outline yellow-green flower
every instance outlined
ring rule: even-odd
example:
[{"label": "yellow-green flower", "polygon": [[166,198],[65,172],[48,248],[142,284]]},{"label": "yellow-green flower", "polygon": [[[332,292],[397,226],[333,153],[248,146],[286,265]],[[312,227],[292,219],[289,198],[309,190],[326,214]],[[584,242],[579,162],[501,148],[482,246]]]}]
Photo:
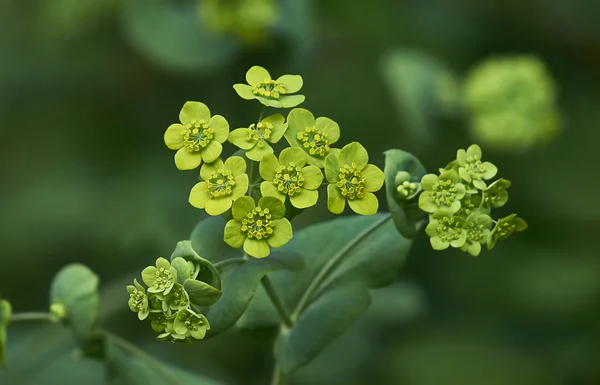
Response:
[{"label": "yellow-green flower", "polygon": [[138,318],[142,320],[146,319],[150,313],[148,297],[145,290],[143,286],[138,283],[136,279],[134,279],[134,285],[128,285],[126,288],[130,296],[128,303],[130,310],[138,314]]},{"label": "yellow-green flower", "polygon": [[248,189],[248,175],[245,173],[246,169],[246,164],[243,158],[238,156],[233,156],[223,161],[219,159],[212,163],[205,163],[201,168],[200,175],[203,180],[195,185],[191,190],[189,198],[190,205],[200,209],[205,209],[208,214],[214,216],[222,214],[231,208],[233,201],[244,195]]},{"label": "yellow-green flower", "polygon": [[528,226],[525,220],[524,220],[513,213],[506,217],[499,219],[493,229],[488,239],[487,246],[490,251],[493,248],[498,240],[502,240],[506,239],[516,231],[519,232],[524,231]]},{"label": "yellow-green flower", "polygon": [[458,150],[457,155],[457,162],[459,166],[459,174],[462,179],[469,183],[472,183],[474,187],[481,190],[485,190],[487,186],[484,180],[488,180],[493,178],[497,174],[498,170],[496,166],[490,162],[481,162],[482,154],[481,148],[477,145],[473,143],[466,151],[463,149]]},{"label": "yellow-green flower", "polygon": [[335,214],[342,214],[347,200],[351,209],[355,212],[362,215],[371,215],[376,213],[378,208],[378,200],[374,193],[382,187],[384,179],[384,174],[378,167],[368,163],[368,154],[365,148],[357,142],[352,142],[341,149],[340,154],[330,154],[325,161],[325,172],[328,183],[328,209]]},{"label": "yellow-green flower", "polygon": [[269,143],[275,144],[282,138],[287,128],[287,124],[282,114],[274,114],[262,119],[258,124],[252,124],[247,128],[239,128],[232,131],[229,135],[228,140],[236,146],[246,151],[246,156],[250,159],[256,161],[260,161],[264,155],[274,153],[273,149]]},{"label": "yellow-green flower", "polygon": [[446,209],[442,209],[435,212],[425,230],[430,239],[431,246],[435,250],[443,250],[451,246],[455,248],[459,248],[463,246],[467,239],[466,225],[464,219],[453,215],[452,211]]},{"label": "yellow-green flower", "polygon": [[459,211],[461,207],[461,199],[466,195],[466,188],[460,181],[458,174],[453,170],[442,170],[440,175],[430,174],[424,175],[421,181],[421,185],[424,190],[419,197],[419,206],[424,212],[433,213],[437,210],[448,208],[451,212],[455,213]]},{"label": "yellow-green flower", "polygon": [[318,199],[318,190],[323,180],[323,175],[321,171],[317,166],[311,165],[306,166],[307,160],[307,154],[300,148],[293,147],[284,149],[279,156],[279,160],[274,154],[269,154],[264,156],[260,163],[260,175],[265,180],[261,184],[261,192],[263,196],[273,196],[285,202],[288,196],[292,205],[297,208],[306,208],[315,205]]},{"label": "yellow-green flower", "polygon": [[261,198],[256,206],[254,199],[248,196],[244,196],[234,202],[232,210],[233,219],[229,221],[226,225],[224,233],[224,241],[231,246],[235,248],[239,248],[243,246],[245,252],[249,255],[256,258],[262,258],[267,257],[270,253],[270,247],[277,248],[282,246],[288,242],[292,237],[292,228],[288,219],[284,218],[285,212],[285,207],[282,201],[274,197],[265,196]]},{"label": "yellow-green flower", "polygon": [[229,124],[223,116],[217,115],[211,116],[210,109],[204,104],[199,102],[188,101],[184,105],[179,114],[180,123],[170,125],[164,135],[164,140],[167,147],[173,150],[177,150],[175,157],[175,163],[178,169],[183,170],[190,170],[199,167],[202,161],[210,163],[216,160],[220,155],[222,151],[222,144],[227,139],[229,131]]},{"label": "yellow-green flower", "polygon": [[195,339],[202,340],[205,336],[207,331],[210,330],[210,325],[205,316],[200,313],[197,313],[190,309],[181,309],[176,315],[173,321],[173,331],[175,332],[170,334],[176,339],[182,339],[191,337]]},{"label": "yellow-green flower", "polygon": [[142,271],[142,280],[148,287],[148,293],[161,293],[166,295],[170,292],[177,280],[177,270],[170,265],[169,261],[161,257],[156,260],[156,266],[149,266]]},{"label": "yellow-green flower", "polygon": [[249,100],[256,99],[265,106],[277,108],[289,108],[294,107],[302,103],[305,99],[305,95],[289,95],[299,91],[303,85],[303,78],[299,75],[284,75],[275,80],[272,79],[270,74],[265,68],[258,66],[253,66],[246,72],[246,80],[249,84],[236,84],[233,86],[238,95],[244,99]]},{"label": "yellow-green flower", "polygon": [[325,117],[320,117],[316,119],[310,111],[300,108],[296,108],[291,111],[288,116],[288,129],[285,133],[286,139],[291,146],[303,148],[308,156],[307,160],[308,164],[314,165],[323,168],[325,159],[329,154],[338,152],[338,149],[332,149],[330,146],[337,142],[340,136],[340,129],[338,124],[334,121]]},{"label": "yellow-green flower", "polygon": [[462,251],[468,251],[473,256],[478,256],[481,251],[481,245],[487,243],[490,235],[490,228],[492,223],[492,219],[489,215],[478,212],[472,212],[466,220],[466,241],[461,248]]}]

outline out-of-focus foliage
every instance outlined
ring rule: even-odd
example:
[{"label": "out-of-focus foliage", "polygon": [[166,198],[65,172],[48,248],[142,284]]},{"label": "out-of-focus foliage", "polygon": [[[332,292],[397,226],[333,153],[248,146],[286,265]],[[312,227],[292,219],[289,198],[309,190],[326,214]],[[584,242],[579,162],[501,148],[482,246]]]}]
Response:
[{"label": "out-of-focus foliage", "polygon": [[[213,39],[228,41],[217,48],[191,32],[170,31],[191,26],[207,31],[198,15],[198,0],[146,1],[146,14],[165,4],[173,8],[171,26],[149,23],[147,34],[159,47],[151,50],[132,38],[129,12],[138,2],[82,1],[0,1],[0,241],[0,295],[13,303],[13,313],[47,309],[47,292],[54,273],[69,262],[85,263],[102,278],[98,324],[123,336],[164,361],[226,384],[267,384],[272,362],[273,329],[232,331],[187,348],[154,342],[154,332],[140,327],[136,315],[128,311],[126,285],[159,255],[168,255],[177,241],[186,238],[202,214],[186,202],[190,188],[197,180],[195,175],[177,172],[161,135],[185,100],[200,100],[230,117],[235,128],[257,119],[260,107],[240,100],[230,85],[244,82],[243,72],[256,63],[279,73],[302,73],[308,109],[341,124],[340,146],[357,139],[373,154],[371,161],[382,168],[386,149],[399,148],[417,155],[430,173],[472,142],[467,119],[440,117],[422,140],[417,140],[403,110],[399,110],[379,69],[386,53],[404,46],[435,59],[461,76],[490,57],[536,54],[559,89],[563,131],[546,145],[510,155],[482,143],[483,150],[512,182],[510,206],[528,221],[530,229],[476,260],[455,252],[432,252],[425,234],[419,234],[400,277],[413,285],[380,289],[365,316],[312,363],[293,374],[290,384],[385,384],[426,385],[443,379],[460,384],[594,385],[600,381],[597,359],[600,354],[600,262],[596,250],[600,211],[597,201],[599,185],[594,179],[600,159],[596,144],[600,141],[600,85],[596,69],[600,67],[600,30],[596,19],[600,5],[597,1],[499,1],[434,0],[398,2],[343,0],[315,1],[278,0],[280,16],[261,45],[246,45],[231,35],[216,35]],[[95,360],[74,360],[71,336],[58,325],[11,324],[7,341],[7,370],[0,372],[1,384],[46,385],[102,384],[103,365]],[[169,53],[171,48],[193,59],[219,57],[213,66],[191,65]],[[327,218],[306,213],[292,220],[295,227]],[[49,18],[56,14],[80,15],[60,26]],[[399,299],[395,306],[376,306],[381,295]],[[186,40],[177,44],[170,38],[174,33]]]}]

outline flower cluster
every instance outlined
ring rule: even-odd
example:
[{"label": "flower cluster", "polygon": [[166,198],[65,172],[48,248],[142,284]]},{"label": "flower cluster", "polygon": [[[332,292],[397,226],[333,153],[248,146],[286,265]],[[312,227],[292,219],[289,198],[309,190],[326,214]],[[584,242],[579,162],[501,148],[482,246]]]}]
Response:
[{"label": "flower cluster", "polygon": [[[135,278],[134,285],[126,286],[130,297],[128,303],[130,310],[138,314],[139,320],[149,320],[154,331],[159,333],[158,339],[174,342],[194,339],[199,340],[203,339],[210,328],[210,324],[206,318],[199,310],[199,306],[206,306],[216,302],[220,296],[220,291],[204,282],[195,279],[198,273],[198,269],[194,267],[194,263],[177,256],[171,263],[163,258],[157,258],[155,266],[149,266],[142,271],[142,279],[147,288],[142,285]],[[201,297],[197,293],[202,293]]]},{"label": "flower cluster", "polygon": [[[377,167],[368,163],[369,157],[365,148],[355,141],[340,149],[334,147],[340,138],[340,126],[328,117],[316,117],[309,111],[302,108],[293,108],[287,116],[277,113],[260,117],[256,123],[229,131],[227,120],[219,115],[212,115],[207,106],[199,102],[186,102],[180,113],[180,123],[172,124],[165,133],[165,144],[171,149],[176,150],[175,163],[179,170],[188,170],[200,167],[200,181],[190,190],[189,201],[192,206],[205,210],[208,215],[222,215],[228,219],[224,233],[224,242],[235,248],[242,248],[247,255],[257,258],[267,257],[273,248],[281,247],[291,239],[293,234],[289,220],[301,211],[318,203],[320,188],[327,186],[327,206],[332,213],[341,214],[347,204],[355,212],[364,216],[377,213],[379,203],[374,193],[381,189],[385,174]],[[300,75],[284,75],[274,79],[267,70],[259,66],[253,66],[246,73],[247,84],[236,84],[232,87],[244,100],[256,100],[266,108],[291,108],[305,101],[305,96],[296,94],[304,86]],[[233,156],[222,158],[222,145],[226,140],[241,150]],[[275,145],[284,142],[290,146],[275,154]]]},{"label": "flower cluster", "polygon": [[495,221],[490,215],[492,209],[504,206],[508,200],[508,189],[510,182],[502,178],[490,183],[499,170],[490,162],[482,161],[482,152],[479,146],[474,144],[466,150],[459,150],[455,159],[437,174],[428,174],[423,176],[419,185],[408,182],[410,176],[406,173],[398,173],[396,181],[399,196],[411,197],[420,189],[418,204],[421,209],[429,214],[430,221],[426,228],[432,247],[437,250],[442,250],[451,246],[468,252],[475,257],[480,254],[482,245],[486,245],[488,249],[492,249],[498,240],[505,239],[515,231],[523,231],[527,226],[525,221],[513,214]]},{"label": "flower cluster", "polygon": [[556,87],[543,62],[535,56],[515,56],[488,59],[477,66],[468,74],[464,87],[464,105],[469,114],[471,135],[479,142],[489,147],[513,151],[523,151],[547,142],[556,136],[560,128],[560,121],[558,108]]}]

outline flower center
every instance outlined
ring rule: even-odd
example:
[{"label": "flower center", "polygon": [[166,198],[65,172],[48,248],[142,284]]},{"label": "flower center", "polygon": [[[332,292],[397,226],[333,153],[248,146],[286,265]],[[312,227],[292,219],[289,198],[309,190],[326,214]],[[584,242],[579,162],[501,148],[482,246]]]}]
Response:
[{"label": "flower center", "polygon": [[253,142],[258,141],[257,145],[260,147],[264,147],[264,141],[270,139],[273,128],[273,124],[268,122],[260,122],[257,124],[252,124],[246,131],[246,140],[249,142]]},{"label": "flower center", "polygon": [[170,270],[160,267],[161,268],[157,268],[156,275],[156,279],[154,283],[154,286],[159,289],[165,289],[170,286],[173,282],[173,278],[171,273]]},{"label": "flower center", "polygon": [[304,148],[307,149],[310,155],[316,155],[321,157],[325,157],[330,151],[329,141],[327,138],[328,135],[311,126],[312,127],[305,127],[305,130],[298,133],[297,138]]},{"label": "flower center", "polygon": [[147,306],[147,298],[145,294],[141,291],[137,289],[130,293],[130,297],[132,301],[132,307],[133,307],[135,311],[139,311],[144,310]]},{"label": "flower center", "polygon": [[457,214],[463,215],[467,216],[471,214],[473,209],[477,206],[475,204],[472,200],[470,196],[466,196],[461,202],[461,207]]},{"label": "flower center", "polygon": [[259,207],[256,207],[249,213],[246,216],[242,221],[242,231],[246,233],[248,238],[253,239],[266,239],[273,233],[273,229],[275,225],[271,218],[272,217],[268,208],[263,209]]},{"label": "flower center", "polygon": [[405,181],[397,187],[397,192],[404,198],[408,197],[412,195],[413,195],[417,188],[416,184],[408,181]]},{"label": "flower center", "polygon": [[264,80],[252,86],[252,90],[253,94],[270,99],[279,99],[280,95],[286,94],[285,88],[282,82],[279,82],[275,80],[270,79],[268,80]]},{"label": "flower center", "polygon": [[485,226],[481,224],[473,223],[468,227],[467,232],[467,239],[472,242],[479,242],[481,241],[483,237],[483,233],[485,229]]},{"label": "flower center", "polygon": [[449,206],[455,201],[456,197],[457,190],[454,183],[450,180],[441,180],[433,185],[430,195],[434,202],[438,206]]},{"label": "flower center", "polygon": [[189,152],[196,152],[203,148],[207,146],[213,138],[213,134],[214,130],[208,126],[208,124],[203,120],[197,121],[192,119],[191,123],[186,125],[186,130],[184,134],[184,145]]},{"label": "flower center", "polygon": [[295,194],[300,192],[302,187],[304,183],[304,177],[300,167],[296,167],[294,162],[290,162],[287,167],[283,166],[279,166],[276,170],[276,174],[273,182],[277,187],[278,191],[291,197]]},{"label": "flower center", "polygon": [[182,307],[187,307],[188,303],[188,300],[184,288],[180,286],[177,286],[177,289],[171,292],[170,295],[170,302],[177,307],[184,308]]},{"label": "flower center", "polygon": [[364,195],[364,180],[361,176],[361,173],[357,166],[354,162],[350,165],[345,165],[340,167],[339,174],[340,181],[336,184],[340,189],[343,196],[347,197],[347,199],[352,200],[356,198],[362,198]]},{"label": "flower center", "polygon": [[449,242],[460,238],[461,233],[462,229],[458,220],[454,218],[444,217],[439,220],[437,230],[437,235],[442,241]]},{"label": "flower center", "polygon": [[230,170],[221,170],[213,173],[212,172],[206,183],[208,193],[211,198],[217,198],[231,195],[233,186],[235,186],[234,178]]},{"label": "flower center", "polygon": [[467,172],[471,177],[473,179],[478,180],[482,180],[486,171],[486,167],[481,161],[481,160],[473,156],[467,157],[465,168]]},{"label": "flower center", "polygon": [[503,222],[497,224],[497,228],[495,232],[495,235],[497,239],[505,239],[511,235],[514,231],[515,230],[515,226],[513,223],[509,222]]}]

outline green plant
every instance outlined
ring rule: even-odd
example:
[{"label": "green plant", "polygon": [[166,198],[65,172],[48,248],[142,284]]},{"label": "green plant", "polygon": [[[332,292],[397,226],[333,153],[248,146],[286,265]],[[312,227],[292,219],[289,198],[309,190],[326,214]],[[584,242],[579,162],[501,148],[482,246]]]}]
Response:
[{"label": "green plant", "polygon": [[[399,149],[387,150],[384,171],[369,162],[369,152],[356,141],[336,149],[340,136],[340,126],[330,118],[316,117],[307,109],[293,108],[287,115],[273,114],[263,118],[267,108],[292,108],[305,101],[303,95],[288,95],[300,91],[303,81],[299,75],[284,75],[274,81],[265,68],[253,66],[245,76],[249,84],[233,86],[242,98],[257,101],[263,106],[256,123],[231,131],[226,118],[213,114],[205,104],[193,101],[184,103],[178,122],[168,127],[163,138],[167,147],[176,151],[173,161],[179,170],[199,170],[201,181],[191,188],[189,203],[211,216],[200,221],[188,240],[179,242],[169,259],[159,258],[140,273],[143,285],[136,279],[127,287],[129,308],[158,334],[156,338],[174,343],[190,343],[217,336],[231,328],[277,327],[279,331],[274,350],[276,362],[272,384],[283,384],[291,373],[309,362],[359,318],[370,304],[370,289],[391,285],[409,251],[413,238],[425,228],[434,249],[458,248],[477,256],[484,245],[491,250],[497,241],[526,228],[526,223],[514,214],[494,222],[490,211],[507,203],[509,182],[503,178],[491,183],[499,170],[492,163],[482,161],[482,151],[476,144],[457,152],[457,157],[437,174],[428,174],[417,158]],[[7,300],[0,301],[0,360],[6,341],[6,327],[12,322],[27,320],[59,321],[71,329],[84,355],[102,358],[113,367],[112,375],[122,379],[128,366],[122,362],[141,357],[149,371],[154,371],[168,383],[187,383],[186,376],[161,364],[127,342],[96,325],[98,306],[98,277],[84,265],[70,265],[61,270],[52,282],[49,313],[13,313]],[[326,197],[328,211],[342,215],[347,204],[358,216],[345,216],[294,231],[292,220],[304,211]],[[379,212],[377,193],[384,185],[389,212]],[[226,141],[240,148],[233,155],[223,156]],[[283,136],[289,146],[275,154],[279,147],[284,147]]]}]

